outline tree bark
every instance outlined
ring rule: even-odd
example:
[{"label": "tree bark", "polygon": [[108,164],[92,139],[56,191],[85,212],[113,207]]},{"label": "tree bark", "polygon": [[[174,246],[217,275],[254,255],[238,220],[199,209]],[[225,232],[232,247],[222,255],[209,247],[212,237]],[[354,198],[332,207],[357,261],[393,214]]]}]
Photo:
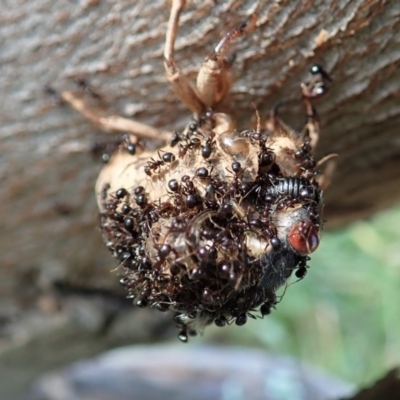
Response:
[{"label": "tree bark", "polygon": [[[87,79],[100,100],[87,93],[86,100],[109,114],[119,114],[162,129],[183,129],[190,117],[190,112],[176,99],[166,80],[162,58],[169,3],[162,0],[148,1],[83,0],[79,2],[34,0],[5,2],[0,19],[0,91],[0,152],[0,216],[3,228],[0,234],[1,259],[0,312],[2,330],[29,310],[52,313],[46,300],[55,293],[54,283],[63,283],[65,287],[118,292],[117,279],[108,273],[115,265],[103,245],[97,227],[97,214],[93,187],[101,165],[90,153],[93,143],[111,139],[71,109],[60,104],[43,89],[48,85],[59,91],[76,88],[75,79]],[[400,140],[398,134],[400,118],[400,8],[398,2],[379,0],[284,0],[260,3],[258,27],[254,33],[235,44],[236,59],[233,70],[236,78],[229,101],[240,128],[246,128],[255,115],[253,102],[263,117],[277,101],[299,95],[299,101],[285,107],[282,117],[299,130],[304,122],[299,84],[306,79],[310,65],[320,63],[332,76],[333,82],[327,95],[316,104],[323,129],[317,156],[339,153],[338,164],[331,187],[326,192],[325,220],[327,228],[333,228],[370,215],[399,202]],[[177,64],[194,78],[202,60],[229,29],[244,21],[254,10],[254,1],[196,1],[190,2],[182,15],[176,50]],[[62,297],[57,297],[56,308],[63,307]]]}]

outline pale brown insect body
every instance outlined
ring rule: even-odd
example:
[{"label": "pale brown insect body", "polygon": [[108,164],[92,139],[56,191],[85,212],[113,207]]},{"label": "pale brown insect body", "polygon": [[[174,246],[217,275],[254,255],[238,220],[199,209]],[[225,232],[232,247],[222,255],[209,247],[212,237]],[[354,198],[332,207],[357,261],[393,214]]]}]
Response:
[{"label": "pale brown insect body", "polygon": [[[174,321],[181,326],[180,340],[186,341],[189,335],[211,323],[222,326],[233,321],[242,326],[259,306],[262,315],[268,314],[276,303],[276,290],[285,283],[295,269],[300,267],[303,275],[308,257],[318,246],[321,223],[322,191],[318,182],[312,153],[318,139],[319,127],[310,99],[323,93],[326,77],[320,68],[312,70],[313,80],[301,86],[309,121],[301,135],[286,127],[273,110],[265,128],[259,126],[239,133],[231,116],[212,111],[230,93],[229,64],[226,55],[233,40],[251,32],[257,23],[255,13],[248,23],[229,32],[204,61],[200,69],[195,87],[174,63],[174,46],[179,17],[185,2],[176,0],[172,5],[165,50],[165,66],[168,78],[175,92],[194,114],[194,118],[172,143],[155,151],[123,146],[113,155],[101,172],[96,185],[96,191],[105,243],[119,262],[118,272],[122,277],[121,282],[139,307],[149,305],[164,311],[175,311]],[[89,111],[69,93],[63,93],[63,98],[92,120],[109,129],[130,131],[137,137],[154,137],[158,130],[117,117],[100,118]],[[159,139],[168,135],[159,131]]]}]

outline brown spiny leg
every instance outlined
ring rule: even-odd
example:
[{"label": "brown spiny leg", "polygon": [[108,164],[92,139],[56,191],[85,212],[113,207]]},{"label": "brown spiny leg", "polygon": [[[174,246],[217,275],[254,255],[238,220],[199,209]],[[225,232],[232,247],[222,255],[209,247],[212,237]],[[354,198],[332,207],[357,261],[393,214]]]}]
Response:
[{"label": "brown spiny leg", "polygon": [[[302,83],[301,88],[306,109],[307,117],[307,122],[303,130],[304,135],[309,138],[311,147],[314,153],[319,137],[320,129],[319,120],[315,109],[312,104],[312,99],[317,98],[326,93],[327,89],[327,82],[331,82],[331,79],[324,69],[318,65],[311,66],[310,72],[313,78],[307,83]],[[337,154],[331,154],[319,160],[316,166],[318,168],[325,164],[324,172],[317,177],[317,181],[322,189],[326,189],[329,185],[336,167],[336,160]]]},{"label": "brown spiny leg", "polygon": [[[319,122],[317,114],[312,104],[312,100],[323,95],[327,90],[326,83],[331,80],[326,72],[319,65],[314,65],[310,70],[312,77],[307,83],[302,83],[301,87],[303,100],[305,104],[307,116],[307,123],[300,134],[293,130],[282,121],[279,117],[279,109],[283,104],[287,104],[294,101],[298,101],[297,97],[288,98],[282,102],[276,104],[271,111],[266,126],[269,134],[269,138],[266,144],[275,151],[276,163],[280,168],[282,173],[288,176],[305,172],[304,168],[308,170],[314,168],[315,164],[313,160],[313,156],[318,141],[320,130]],[[326,169],[327,173],[320,176],[318,180],[324,188],[327,186],[334,168],[327,164]],[[329,164],[335,163],[331,159],[337,155],[331,155],[317,163],[317,167],[329,160]],[[306,157],[300,164],[297,160]]]},{"label": "brown spiny leg", "polygon": [[184,104],[196,115],[202,114],[206,109],[205,104],[201,101],[197,90],[193,85],[188,78],[177,66],[174,59],[174,50],[176,37],[178,29],[180,15],[186,3],[186,0],[173,0],[170,16],[167,29],[164,53],[164,65],[166,72],[167,78],[171,85],[173,90]]},{"label": "brown spiny leg", "polygon": [[119,116],[114,115],[108,116],[102,116],[92,109],[88,107],[80,97],[69,91],[60,92],[60,98],[93,123],[97,125],[104,130],[114,132],[124,132],[132,134],[138,138],[156,140],[165,142],[171,139],[172,134],[166,131],[162,131],[145,124]]},{"label": "brown spiny leg", "polygon": [[307,122],[302,132],[304,136],[309,138],[311,147],[314,153],[319,137],[320,129],[318,116],[316,111],[312,104],[311,100],[322,96],[327,90],[327,82],[331,82],[331,79],[324,69],[320,65],[315,65],[311,67],[310,71],[312,78],[309,82],[301,84],[301,88],[304,102],[305,103],[307,118]]},{"label": "brown spiny leg", "polygon": [[257,14],[253,14],[248,22],[229,31],[216,46],[214,50],[203,62],[199,71],[197,79],[197,89],[202,102],[209,108],[220,102],[225,98],[229,91],[231,83],[229,72],[232,63],[227,57],[228,51],[233,41],[250,33],[254,30],[257,20]]},{"label": "brown spiny leg", "polygon": [[174,59],[174,49],[176,37],[178,29],[180,15],[186,3],[186,0],[173,0],[170,17],[167,30],[164,57],[164,65],[168,79],[174,91],[183,103],[197,115],[204,113],[208,108],[212,108],[216,104],[223,100],[229,91],[230,87],[230,78],[228,72],[232,63],[226,57],[228,49],[233,41],[253,31],[256,26],[257,16],[255,13],[247,23],[235,28],[228,32],[215,48],[215,49],[203,62],[198,74],[196,86],[189,80],[177,66]]}]

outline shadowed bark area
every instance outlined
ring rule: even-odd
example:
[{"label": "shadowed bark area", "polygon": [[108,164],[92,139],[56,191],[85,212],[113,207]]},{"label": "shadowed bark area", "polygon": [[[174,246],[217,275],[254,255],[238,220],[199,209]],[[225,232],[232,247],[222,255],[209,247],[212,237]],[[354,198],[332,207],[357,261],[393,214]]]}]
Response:
[{"label": "shadowed bark area", "polygon": [[[166,130],[183,129],[191,113],[178,101],[166,81],[162,60],[164,38],[170,7],[164,0],[154,0],[150,8],[147,1],[83,0],[79,2],[34,0],[29,2],[8,2],[0,17],[0,88],[2,95],[0,101],[0,216],[3,228],[0,233],[1,256],[0,309],[1,328],[7,337],[15,337],[8,325],[34,309],[51,315],[64,307],[66,297],[54,288],[54,282],[67,282],[69,287],[117,291],[117,279],[108,272],[115,266],[103,245],[97,227],[97,213],[93,187],[102,163],[93,159],[90,150],[94,143],[109,140],[112,136],[102,133],[70,108],[61,106],[53,96],[45,93],[45,84],[58,90],[77,89],[73,79],[85,78],[102,98],[96,100],[87,92],[86,101],[110,114],[120,114]],[[400,3],[393,1],[367,0],[293,1],[266,2],[260,7],[258,27],[253,34],[234,45],[236,59],[233,70],[235,78],[229,105],[237,117],[239,128],[246,128],[255,118],[254,103],[263,117],[278,100],[299,96],[299,101],[291,103],[282,110],[282,118],[299,130],[305,120],[298,85],[307,78],[309,67],[315,63],[322,64],[334,80],[329,93],[316,103],[322,126],[322,134],[318,154],[339,153],[338,164],[332,185],[325,194],[327,228],[333,228],[370,215],[399,201],[400,140],[398,134],[400,118]],[[254,9],[254,1],[192,1],[183,13],[176,49],[177,64],[194,77],[204,56],[208,55],[223,34],[246,18]]]}]

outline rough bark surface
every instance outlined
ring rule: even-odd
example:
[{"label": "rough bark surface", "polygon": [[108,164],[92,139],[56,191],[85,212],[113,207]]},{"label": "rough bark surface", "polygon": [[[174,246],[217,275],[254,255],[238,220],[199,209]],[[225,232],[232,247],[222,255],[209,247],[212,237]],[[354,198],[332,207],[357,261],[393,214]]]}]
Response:
[{"label": "rough bark surface", "polygon": [[[124,115],[156,127],[171,130],[184,128],[191,113],[177,101],[165,78],[162,57],[169,3],[163,0],[147,1],[118,0],[44,1],[12,1],[2,0],[0,22],[0,153],[0,216],[3,228],[0,233],[1,260],[0,265],[0,323],[5,349],[15,337],[14,323],[35,310],[51,315],[64,307],[67,289],[58,293],[53,283],[64,288],[117,291],[117,279],[108,273],[114,264],[103,245],[97,228],[97,215],[93,187],[101,165],[89,153],[93,143],[111,138],[71,109],[60,105],[44,91],[45,84],[59,90],[75,88],[74,78],[86,78],[102,99],[96,101],[87,94],[87,101],[103,108],[106,113]],[[400,118],[400,2],[373,0],[284,0],[261,2],[257,31],[234,46],[237,57],[233,71],[236,78],[229,103],[243,128],[255,117],[253,103],[264,116],[275,102],[299,94],[299,83],[307,77],[309,67],[316,62],[322,64],[334,79],[330,92],[316,104],[322,124],[322,136],[318,151],[320,156],[339,152],[338,166],[331,186],[325,194],[327,227],[333,228],[370,215],[399,201],[400,140],[398,134]],[[244,20],[254,9],[255,1],[191,1],[182,17],[177,44],[177,63],[194,78],[202,59],[211,51],[223,33]],[[300,101],[285,108],[283,116],[298,129],[305,120]]]}]

